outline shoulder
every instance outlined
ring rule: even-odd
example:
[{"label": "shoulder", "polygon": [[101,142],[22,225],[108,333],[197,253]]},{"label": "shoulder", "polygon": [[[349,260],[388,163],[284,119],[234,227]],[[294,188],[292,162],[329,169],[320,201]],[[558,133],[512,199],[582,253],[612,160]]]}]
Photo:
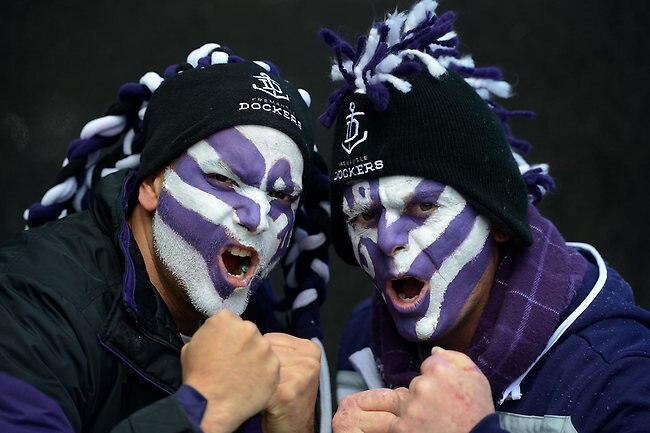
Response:
[{"label": "shoulder", "polygon": [[121,253],[113,242],[112,237],[101,231],[95,222],[93,215],[88,212],[82,212],[44,226],[26,231],[0,246],[0,297],[5,296],[11,291],[20,291],[21,297],[52,297],[66,300],[81,310],[95,299],[121,282],[122,272]]},{"label": "shoulder", "polygon": [[[563,335],[539,361],[524,380],[521,387],[523,398],[516,402],[506,402],[501,409],[508,411],[512,410],[525,415],[562,415],[570,416],[574,425],[581,431],[600,431],[607,429],[626,431],[645,431],[641,428],[636,430],[630,424],[632,419],[650,423],[650,379],[646,373],[650,368],[650,313],[635,305],[629,285],[613,270],[601,264],[600,269],[592,264],[588,267],[583,284],[568,314],[580,313]],[[581,308],[582,303],[600,284],[600,288],[586,308]]]},{"label": "shoulder", "polygon": [[0,303],[11,305],[13,314],[19,315],[20,311],[43,310],[50,310],[62,319],[68,317],[73,320],[75,314],[80,316],[88,308],[92,309],[101,303],[106,310],[120,290],[123,271],[123,255],[111,236],[100,229],[92,213],[85,211],[67,217],[52,223],[20,233],[14,238],[0,245]]}]

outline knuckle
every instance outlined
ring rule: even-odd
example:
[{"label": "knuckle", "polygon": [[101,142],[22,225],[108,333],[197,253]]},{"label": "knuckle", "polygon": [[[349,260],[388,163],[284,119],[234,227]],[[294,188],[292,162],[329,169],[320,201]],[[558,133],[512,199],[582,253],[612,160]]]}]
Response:
[{"label": "knuckle", "polygon": [[252,322],[244,320],[240,324],[236,331],[236,332],[240,334],[241,338],[247,341],[256,341],[261,343],[263,341],[268,344],[259,331],[256,325]]},{"label": "knuckle", "polygon": [[340,411],[338,411],[334,416],[332,420],[332,428],[335,433],[347,433],[350,429],[350,423],[348,419],[347,413]]},{"label": "knuckle", "polygon": [[321,367],[320,358],[306,358],[303,363],[304,366],[307,371],[315,372],[319,372]]},{"label": "knuckle", "polygon": [[309,355],[314,358],[320,360],[320,359],[322,355],[322,351],[320,346],[314,342],[306,339],[307,343],[306,345]]},{"label": "knuckle", "polygon": [[436,391],[434,380],[423,376],[418,376],[413,380],[411,384],[411,388],[412,392],[416,395],[423,394],[428,394]]},{"label": "knuckle", "polygon": [[339,402],[338,408],[339,406],[339,411],[346,413],[351,410],[356,406],[356,402],[353,396],[349,395],[345,397]]}]

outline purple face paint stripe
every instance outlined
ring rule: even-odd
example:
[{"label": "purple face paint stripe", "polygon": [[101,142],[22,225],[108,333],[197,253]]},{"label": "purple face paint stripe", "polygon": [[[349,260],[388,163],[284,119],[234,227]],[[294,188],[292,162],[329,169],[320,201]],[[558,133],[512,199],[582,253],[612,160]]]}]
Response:
[{"label": "purple face paint stripe", "polygon": [[[362,247],[364,247],[370,260],[373,264],[375,275],[373,281],[377,290],[385,296],[386,294],[384,284],[394,272],[392,268],[392,262],[387,266],[381,266],[386,264],[382,259],[383,254],[374,242],[367,238],[361,238],[359,245],[358,252],[361,253]],[[398,312],[390,301],[387,302],[387,306],[391,314],[398,329],[403,330],[414,329],[418,320],[423,317],[428,309],[430,294],[426,293],[418,306],[407,313],[402,312]],[[366,260],[364,254],[360,254],[361,262],[367,266]]]},{"label": "purple face paint stripe", "polygon": [[287,225],[278,233],[277,238],[280,242],[279,248],[273,256],[270,263],[272,263],[283,256],[287,249],[289,244],[291,232],[293,228],[294,218],[295,218],[294,213],[290,207],[279,205],[278,203],[272,202],[269,214],[272,220],[275,221],[283,214],[287,217]]},{"label": "purple face paint stripe", "polygon": [[399,246],[406,246],[408,243],[408,236],[411,230],[415,229],[421,225],[421,220],[413,218],[409,215],[401,216],[389,226],[386,219],[388,215],[384,209],[381,213],[378,223],[377,231],[378,247],[387,255],[392,255],[394,249]]},{"label": "purple face paint stripe", "polygon": [[[387,254],[392,254],[393,249],[398,246],[407,245],[409,232],[422,225],[422,219],[413,216],[408,214],[401,216],[389,226],[387,225],[385,212],[382,212],[378,227],[378,238],[380,248]],[[405,207],[418,203],[426,202],[437,203],[440,195],[445,190],[445,186],[425,179],[420,182],[414,190],[413,194],[408,203],[405,203]]]},{"label": "purple face paint stripe", "polygon": [[186,183],[200,190],[216,197],[234,209],[240,222],[249,228],[254,229],[259,226],[261,219],[259,204],[253,200],[242,195],[227,186],[219,187],[214,186],[205,176],[195,160],[188,156],[184,156],[178,162],[174,170],[179,177]]},{"label": "purple face paint stripe", "polygon": [[426,280],[430,279],[434,272],[441,267],[442,263],[454,252],[467,237],[471,231],[478,215],[467,203],[464,208],[449,224],[441,234],[437,240],[420,253],[411,266],[409,270],[410,274]]},{"label": "purple face paint stripe", "polygon": [[249,185],[259,187],[266,171],[266,164],[263,156],[253,142],[252,142],[234,128],[229,128],[218,132],[205,139],[217,152],[220,156],[222,160],[226,162],[235,174],[243,181]]},{"label": "purple face paint stripe", "polygon": [[379,191],[379,179],[373,179],[368,182],[369,183],[368,190],[370,196],[370,200],[377,204],[381,203]]},{"label": "purple face paint stripe", "polygon": [[[231,240],[222,227],[206,220],[194,212],[185,208],[170,194],[163,190],[160,195],[158,207],[158,215],[162,220],[166,224],[200,254],[206,264],[211,280],[223,298],[227,298],[234,289],[226,281],[217,265],[219,250]],[[187,230],[188,225],[192,226],[191,230]]]},{"label": "purple face paint stripe", "polygon": [[424,179],[417,186],[414,190],[414,193],[410,200],[413,202],[424,202],[422,201],[430,202],[436,204],[445,188],[443,184],[438,183]]},{"label": "purple face paint stripe", "polygon": [[390,266],[381,266],[384,262],[383,258],[384,256],[375,242],[368,238],[362,237],[358,245],[358,251],[360,258],[365,256],[361,253],[364,249],[367,251],[367,255],[373,267],[375,274],[373,280],[377,288],[383,293],[384,289],[383,284],[387,280],[389,275],[393,272],[392,261]]},{"label": "purple face paint stripe", "polygon": [[462,268],[447,288],[441,307],[438,328],[445,329],[453,323],[466,301],[468,297],[482,276],[492,256],[493,250],[493,243],[488,239],[479,254]]},{"label": "purple face paint stripe", "polygon": [[275,191],[275,184],[278,179],[282,179],[285,185],[283,189],[284,192],[290,195],[294,193],[295,187],[293,180],[291,177],[291,166],[289,162],[283,158],[274,163],[269,172],[267,180],[266,191]]},{"label": "purple face paint stripe", "polygon": [[342,194],[344,199],[344,203],[347,203],[348,208],[353,206],[355,202],[354,197],[353,190],[356,186],[348,186],[344,188],[343,189]]}]

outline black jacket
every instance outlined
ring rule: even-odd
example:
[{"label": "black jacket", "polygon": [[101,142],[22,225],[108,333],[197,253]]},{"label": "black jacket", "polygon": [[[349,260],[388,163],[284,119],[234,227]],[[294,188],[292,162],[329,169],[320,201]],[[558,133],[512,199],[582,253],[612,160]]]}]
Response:
[{"label": "black jacket", "polygon": [[100,181],[89,210],[23,233],[0,247],[0,409],[0,431],[32,432],[37,424],[44,431],[107,432],[193,432],[193,427],[172,393],[180,386],[182,377],[179,357],[182,341],[169,312],[147,277],[143,262],[123,215],[123,191],[124,175],[116,174]]}]

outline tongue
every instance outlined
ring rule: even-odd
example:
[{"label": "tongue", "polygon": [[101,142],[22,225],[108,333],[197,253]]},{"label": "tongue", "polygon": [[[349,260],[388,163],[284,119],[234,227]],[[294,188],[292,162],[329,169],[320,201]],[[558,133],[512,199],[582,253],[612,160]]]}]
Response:
[{"label": "tongue", "polygon": [[394,281],[393,285],[397,293],[403,293],[406,298],[412,298],[418,296],[423,286],[422,282],[414,278],[406,278]]}]

